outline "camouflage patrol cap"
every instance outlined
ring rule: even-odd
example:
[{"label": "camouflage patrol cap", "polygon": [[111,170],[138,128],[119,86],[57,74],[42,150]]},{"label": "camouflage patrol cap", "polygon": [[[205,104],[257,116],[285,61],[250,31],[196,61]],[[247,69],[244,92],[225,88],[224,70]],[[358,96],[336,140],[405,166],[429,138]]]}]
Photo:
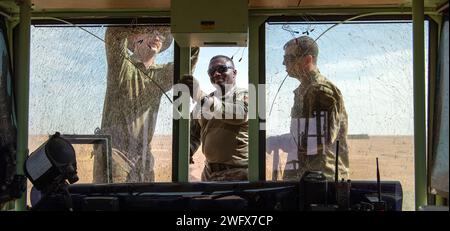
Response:
[{"label": "camouflage patrol cap", "polygon": [[318,46],[315,40],[308,36],[300,36],[289,41],[284,45],[284,49],[285,49],[290,46],[295,46],[298,48],[297,51],[297,55],[299,56],[310,55],[314,57],[317,57],[319,52]]}]

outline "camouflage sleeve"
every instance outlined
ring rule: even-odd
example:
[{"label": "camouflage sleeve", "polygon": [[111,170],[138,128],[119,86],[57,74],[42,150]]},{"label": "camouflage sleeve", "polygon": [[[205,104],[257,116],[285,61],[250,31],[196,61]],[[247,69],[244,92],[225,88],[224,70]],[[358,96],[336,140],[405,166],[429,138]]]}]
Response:
[{"label": "camouflage sleeve", "polygon": [[334,93],[333,89],[326,85],[322,84],[315,84],[308,89],[306,95],[305,93],[306,99],[310,106],[312,110],[313,109],[318,107],[322,110],[328,110],[334,106],[337,102],[336,94]]},{"label": "camouflage sleeve", "polygon": [[127,55],[127,48],[128,46],[126,37],[130,34],[129,28],[123,27],[107,27],[105,35],[105,44],[106,52],[108,67],[108,73],[119,73],[119,70],[116,68],[120,68],[123,62]]},{"label": "camouflage sleeve", "polygon": [[191,159],[192,157],[198,149],[201,143],[200,134],[200,125],[198,121],[198,119],[193,119],[192,115],[191,113],[190,128],[190,155]]},{"label": "camouflage sleeve", "polygon": [[248,122],[248,90],[237,90],[234,97],[230,101],[226,100],[224,101],[214,98],[214,112],[218,114],[215,115],[220,118],[224,118],[223,122],[229,124],[235,125],[239,125]]}]

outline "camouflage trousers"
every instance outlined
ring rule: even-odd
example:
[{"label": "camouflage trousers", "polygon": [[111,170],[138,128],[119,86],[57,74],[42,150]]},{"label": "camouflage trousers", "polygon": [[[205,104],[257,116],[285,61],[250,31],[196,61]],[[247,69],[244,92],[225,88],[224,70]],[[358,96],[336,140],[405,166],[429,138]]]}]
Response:
[{"label": "camouflage trousers", "polygon": [[201,176],[202,181],[244,181],[248,180],[248,167],[234,166],[225,164],[215,163],[206,163]]}]

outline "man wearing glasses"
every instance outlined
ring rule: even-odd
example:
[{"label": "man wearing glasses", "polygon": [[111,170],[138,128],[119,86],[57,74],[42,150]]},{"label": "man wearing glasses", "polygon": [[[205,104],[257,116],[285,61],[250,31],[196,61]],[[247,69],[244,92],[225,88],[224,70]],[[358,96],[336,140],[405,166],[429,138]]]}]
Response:
[{"label": "man wearing glasses", "polygon": [[205,165],[202,175],[202,181],[240,181],[248,179],[248,90],[236,87],[236,79],[237,71],[234,66],[233,60],[226,56],[219,55],[211,58],[208,70],[208,75],[216,90],[210,94],[204,93],[199,87],[198,81],[191,76],[183,76],[181,83],[186,84],[190,90],[190,95],[197,103],[191,115],[191,130],[190,147],[191,163],[193,163],[192,157],[202,143],[202,151],[206,158]]},{"label": "man wearing glasses", "polygon": [[[107,77],[107,86],[100,133],[112,136],[112,158],[113,182],[117,183],[124,182],[150,182],[155,180],[153,171],[154,161],[150,145],[155,129],[161,97],[173,86],[173,63],[156,64],[156,57],[170,46],[173,40],[168,26],[147,26],[143,27],[110,27],[106,29],[105,39],[108,68]],[[97,146],[95,151],[94,170],[94,183],[105,183],[105,157],[101,156]],[[191,61],[193,69],[197,61],[199,48],[192,49]]]},{"label": "man wearing glasses", "polygon": [[285,53],[283,63],[289,76],[300,81],[300,86],[294,90],[294,104],[291,110],[291,137],[297,150],[289,152],[283,176],[283,179],[290,180],[294,179],[299,180],[306,171],[322,171],[328,180],[334,180],[335,175],[335,157],[337,144],[339,144],[339,179],[343,178],[348,179],[349,175],[349,167],[348,150],[346,138],[348,129],[347,114],[344,105],[343,97],[339,89],[324,76],[319,71],[317,65],[318,51],[318,46],[314,39],[307,36],[302,36],[288,41],[284,46]]}]

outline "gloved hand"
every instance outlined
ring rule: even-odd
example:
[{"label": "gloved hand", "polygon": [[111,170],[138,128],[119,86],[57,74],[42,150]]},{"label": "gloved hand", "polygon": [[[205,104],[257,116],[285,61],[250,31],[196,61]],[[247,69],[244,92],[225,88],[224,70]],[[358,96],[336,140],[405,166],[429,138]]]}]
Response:
[{"label": "gloved hand", "polygon": [[179,82],[188,86],[190,95],[194,101],[199,102],[200,102],[203,97],[206,96],[206,93],[205,93],[200,89],[198,81],[191,75],[184,75]]}]

